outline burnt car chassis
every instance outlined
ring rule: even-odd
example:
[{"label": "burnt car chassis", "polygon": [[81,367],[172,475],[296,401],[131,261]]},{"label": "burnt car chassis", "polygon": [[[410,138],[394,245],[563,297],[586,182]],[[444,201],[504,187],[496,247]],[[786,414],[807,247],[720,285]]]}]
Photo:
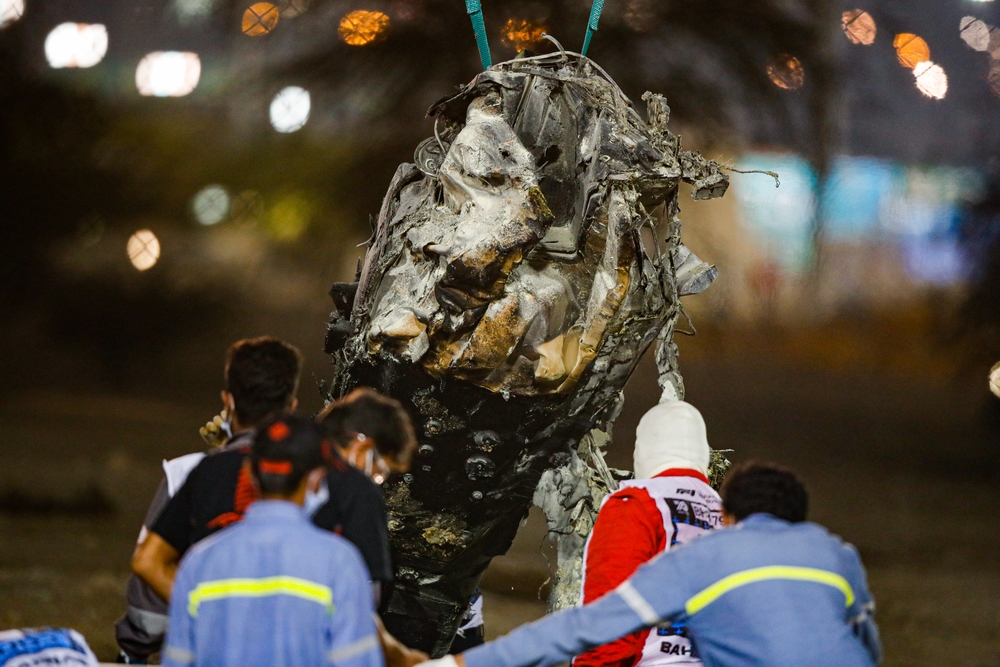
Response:
[{"label": "burnt car chassis", "polygon": [[[669,110],[663,97],[646,93],[647,121],[598,65],[581,55],[562,51],[493,65],[456,94],[431,107],[435,134],[417,147],[414,162],[400,165],[390,183],[357,282],[335,284],[330,292],[335,304],[325,344],[336,371],[326,396],[333,400],[359,385],[370,386],[401,401],[414,418],[420,445],[411,472],[388,480],[385,487],[396,579],[380,610],[386,627],[405,643],[438,656],[446,653],[481,575],[493,557],[506,552],[536,493],[553,526],[573,538],[559,552],[564,575],[590,524],[600,496],[615,484],[600,455],[623,400],[622,390],[644,351],[654,342],[664,400],[684,397],[672,332],[682,311],[679,297],[705,290],[717,274],[681,243],[677,186],[690,183],[695,200],[723,196],[729,181],[717,164],[685,150],[667,128]],[[574,594],[562,591],[562,605]]]}]

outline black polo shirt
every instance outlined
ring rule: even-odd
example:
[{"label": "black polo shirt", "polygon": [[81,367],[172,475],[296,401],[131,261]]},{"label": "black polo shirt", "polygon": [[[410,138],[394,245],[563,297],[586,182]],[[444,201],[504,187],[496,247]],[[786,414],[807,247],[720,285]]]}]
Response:
[{"label": "black polo shirt", "polygon": [[[217,531],[240,520],[247,508],[258,496],[245,461],[250,449],[248,441],[238,436],[225,449],[209,454],[189,474],[184,484],[170,500],[151,529],[182,555],[195,543]],[[318,527],[341,535],[357,547],[369,569],[372,581],[385,582],[393,581],[387,531],[387,520],[383,497],[379,488],[362,473],[338,458],[330,463],[325,483],[329,496],[313,515],[313,522]]]}]

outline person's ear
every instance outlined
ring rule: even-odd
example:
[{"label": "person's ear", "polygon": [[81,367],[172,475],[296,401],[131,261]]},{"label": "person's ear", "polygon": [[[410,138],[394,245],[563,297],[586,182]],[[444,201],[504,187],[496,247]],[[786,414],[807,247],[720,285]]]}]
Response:
[{"label": "person's ear", "polygon": [[321,486],[322,482],[326,475],[327,471],[325,467],[321,466],[311,471],[307,476],[307,491],[311,493],[317,493]]},{"label": "person's ear", "polygon": [[235,409],[235,402],[232,394],[226,390],[222,390],[220,394],[224,408],[230,418],[233,416]]}]

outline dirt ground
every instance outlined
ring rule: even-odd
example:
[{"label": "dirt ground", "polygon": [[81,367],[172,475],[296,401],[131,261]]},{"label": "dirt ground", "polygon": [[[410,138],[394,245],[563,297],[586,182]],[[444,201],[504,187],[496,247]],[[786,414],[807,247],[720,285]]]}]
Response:
[{"label": "dirt ground", "polygon": [[[859,547],[868,570],[886,650],[885,664],[894,667],[985,667],[1000,664],[1000,446],[1000,438],[982,417],[989,399],[983,378],[961,382],[888,372],[878,367],[823,368],[776,355],[714,352],[709,343],[683,343],[683,368],[690,400],[704,412],[713,447],[734,449],[733,460],[772,459],[800,470],[812,491],[812,517]],[[122,590],[137,529],[160,476],[159,461],[200,448],[196,428],[214,413],[217,368],[205,369],[205,386],[188,393],[29,389],[1,398],[0,411],[0,628],[49,625],[74,627],[84,633],[102,660],[115,655],[111,625],[123,610]],[[508,555],[496,560],[485,578],[487,634],[494,637],[545,612],[537,594],[548,573],[541,547],[545,530],[535,511]],[[628,387],[626,407],[616,427],[610,463],[629,468],[635,423],[657,397],[654,366],[646,358]],[[307,381],[302,393],[315,392]]]}]

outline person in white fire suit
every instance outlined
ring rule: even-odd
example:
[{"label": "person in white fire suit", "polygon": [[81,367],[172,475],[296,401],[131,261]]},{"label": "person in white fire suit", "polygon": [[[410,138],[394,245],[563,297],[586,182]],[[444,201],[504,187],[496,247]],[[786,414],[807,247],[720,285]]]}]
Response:
[{"label": "person in white fire suit", "polygon": [[[623,482],[619,490],[605,498],[586,546],[583,577],[582,604],[592,602],[618,587],[642,565],[660,553],[685,543],[722,525],[722,505],[720,495],[709,485],[708,474],[710,454],[705,423],[699,411],[689,403],[673,400],[656,405],[643,416],[637,428],[634,455],[635,479]],[[633,633],[586,652],[573,660],[574,667],[657,667],[701,665],[697,653],[688,637],[685,623],[667,623]]]}]

